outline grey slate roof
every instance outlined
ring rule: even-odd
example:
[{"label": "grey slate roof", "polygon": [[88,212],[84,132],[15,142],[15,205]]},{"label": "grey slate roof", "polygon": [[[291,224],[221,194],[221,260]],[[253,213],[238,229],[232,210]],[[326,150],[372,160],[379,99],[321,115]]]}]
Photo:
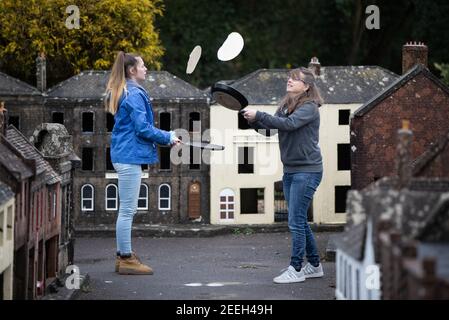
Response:
[{"label": "grey slate roof", "polygon": [[403,75],[399,77],[383,90],[379,92],[363,105],[357,109],[354,113],[354,117],[360,117],[368,112],[378,104],[382,101],[390,96],[396,91],[407,83],[421,73],[427,77],[431,80],[444,91],[449,95],[449,87],[447,86],[427,69],[424,65],[417,64]]},{"label": "grey slate roof", "polygon": [[7,137],[8,141],[12,144],[27,158],[36,160],[36,174],[41,174],[39,173],[45,172],[45,178],[47,184],[53,184],[61,181],[60,177],[51,166],[44,158],[42,154],[25,138],[21,132],[14,127],[15,126],[9,125],[7,132]]},{"label": "grey slate roof", "polygon": [[[376,66],[329,66],[325,67],[321,67],[320,75],[316,79],[325,104],[337,104],[364,103],[383,90],[395,80],[398,78],[398,75],[386,69]],[[290,70],[286,69],[260,69],[238,80],[231,82],[226,82],[239,91],[247,98],[250,105],[277,105],[284,96],[286,92],[286,84]]]},{"label": "grey slate roof", "polygon": [[24,82],[0,72],[0,95],[41,95],[42,93],[32,86]]},{"label": "grey slate roof", "polygon": [[[368,218],[373,222],[373,235],[377,233],[377,222],[384,219],[390,219],[395,229],[400,230],[403,236],[410,239],[430,240],[433,236],[441,238],[445,235],[434,230],[440,229],[444,231],[438,224],[440,220],[449,210],[449,183],[436,181],[436,185],[424,184],[424,179],[417,179],[416,187],[414,181],[409,190],[396,190],[392,188],[396,180],[389,178],[384,178],[360,191],[353,190],[348,193],[348,221],[345,232],[335,240],[338,248],[359,261],[363,259],[363,252]],[[374,236],[373,243],[377,247]]]},{"label": "grey slate roof", "polygon": [[20,180],[28,178],[32,176],[33,174],[32,170],[24,163],[24,161],[15,154],[6,146],[2,143],[0,143],[0,152],[1,156],[0,158],[0,162],[16,179]]},{"label": "grey slate roof", "polygon": [[9,200],[15,196],[15,195],[12,191],[7,185],[0,181],[0,205],[2,205]]},{"label": "grey slate roof", "polygon": [[[48,97],[52,98],[79,99],[102,99],[105,91],[110,71],[98,71],[93,70],[89,71],[85,71],[62,82],[49,89],[47,92]],[[147,73],[147,77],[143,85],[148,92],[152,100],[182,99],[184,100],[207,99],[207,95],[200,90],[181,79],[165,71],[151,71]]]},{"label": "grey slate roof", "polygon": [[335,243],[338,249],[343,251],[350,256],[360,261],[363,259],[363,254],[365,243],[366,232],[367,228],[366,227],[366,223],[360,223],[354,226],[347,231],[335,237]]}]

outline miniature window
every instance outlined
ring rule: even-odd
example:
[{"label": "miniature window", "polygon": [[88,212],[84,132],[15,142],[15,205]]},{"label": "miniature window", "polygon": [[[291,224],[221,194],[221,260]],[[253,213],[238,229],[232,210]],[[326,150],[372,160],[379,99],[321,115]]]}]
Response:
[{"label": "miniature window", "polygon": [[171,208],[171,193],[170,186],[166,184],[164,184],[159,187],[159,210],[170,210]]},{"label": "miniature window", "polygon": [[341,171],[346,170],[350,170],[351,168],[350,155],[351,157],[350,148],[350,144],[339,144],[337,145],[338,161],[338,170]]},{"label": "miniature window", "polygon": [[189,132],[201,132],[201,124],[200,113],[198,112],[192,112],[190,113],[189,114]]},{"label": "miniature window", "polygon": [[335,186],[335,213],[345,213],[346,211],[346,203],[347,195],[348,191],[352,188],[349,186]]},{"label": "miniature window", "polygon": [[6,230],[7,236],[7,240],[10,241],[12,240],[13,230],[13,207],[12,205],[7,208],[7,232]]},{"label": "miniature window", "polygon": [[82,211],[93,211],[94,209],[94,189],[92,185],[84,185],[81,190],[81,207]]},{"label": "miniature window", "polygon": [[241,174],[250,174],[254,173],[254,147],[239,147],[238,152],[238,173]]},{"label": "miniature window", "polygon": [[57,218],[56,217],[56,212],[57,208],[56,203],[57,197],[56,192],[52,192],[51,195],[51,207],[51,219]]},{"label": "miniature window", "polygon": [[171,148],[167,146],[159,146],[160,160],[160,169],[163,170],[170,170],[171,168],[170,154]]},{"label": "miniature window", "polygon": [[220,219],[223,220],[230,220],[234,219],[235,207],[235,196],[234,192],[230,189],[224,189],[220,194],[220,199],[219,204],[220,208],[219,213],[220,211]]},{"label": "miniature window", "polygon": [[117,186],[114,184],[110,184],[106,186],[106,195],[105,200],[106,198],[106,210],[118,210],[118,203]]},{"label": "miniature window", "polygon": [[52,115],[52,123],[55,123],[64,124],[64,113],[62,112],[53,112]]},{"label": "miniature window", "polygon": [[87,148],[82,148],[82,170],[88,171],[92,171],[94,170],[93,163],[93,148],[85,147]]},{"label": "miniature window", "polygon": [[339,110],[339,125],[349,125],[350,114],[350,110],[342,109],[343,110]]},{"label": "miniature window", "polygon": [[240,191],[240,202],[241,214],[260,214],[264,213],[264,188],[241,188]]},{"label": "miniature window", "polygon": [[110,147],[107,147],[106,150],[106,170],[109,171],[113,171],[114,169],[111,159],[110,151]]},{"label": "miniature window", "polygon": [[145,184],[141,184],[138,201],[138,210],[144,210],[148,209],[148,186]]},{"label": "miniature window", "polygon": [[190,149],[190,155],[189,168],[193,170],[197,170],[200,169],[201,161],[201,148],[195,148],[191,146]]},{"label": "miniature window", "polygon": [[161,112],[159,115],[159,125],[160,129],[167,131],[170,131],[171,129],[171,114],[168,112]]},{"label": "miniature window", "polygon": [[114,114],[113,116],[111,113],[107,112],[106,115],[106,122],[107,132],[112,132],[115,122]]},{"label": "miniature window", "polygon": [[83,112],[82,115],[82,132],[85,133],[90,133],[94,131],[94,113],[92,112]]}]

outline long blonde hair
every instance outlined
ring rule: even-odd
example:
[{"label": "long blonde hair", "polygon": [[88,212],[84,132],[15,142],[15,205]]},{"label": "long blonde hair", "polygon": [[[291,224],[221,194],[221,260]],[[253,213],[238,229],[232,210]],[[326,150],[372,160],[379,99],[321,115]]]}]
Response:
[{"label": "long blonde hair", "polygon": [[106,97],[104,101],[105,107],[106,112],[109,112],[114,115],[117,112],[119,100],[126,86],[126,78],[129,78],[129,69],[135,66],[138,63],[137,56],[138,55],[126,53],[120,50],[117,55],[113,66],[111,72],[107,85],[106,90]]},{"label": "long blonde hair", "polygon": [[323,104],[323,100],[320,93],[315,81],[315,77],[313,73],[310,69],[303,67],[299,67],[301,68],[294,69],[290,71],[289,76],[291,78],[294,80],[300,80],[307,84],[310,87],[303,93],[292,93],[288,92],[281,101],[279,106],[278,111],[282,109],[287,106],[289,115],[293,112],[301,105],[306,102],[312,102],[316,103],[319,107]]}]

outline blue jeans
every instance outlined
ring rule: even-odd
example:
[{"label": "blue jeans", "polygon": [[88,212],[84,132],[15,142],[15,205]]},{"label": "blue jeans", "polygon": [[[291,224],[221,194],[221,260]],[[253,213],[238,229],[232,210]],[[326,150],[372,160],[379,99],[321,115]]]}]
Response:
[{"label": "blue jeans", "polygon": [[320,260],[316,243],[314,237],[307,220],[307,212],[314,194],[322,179],[322,172],[317,172],[305,173],[300,172],[296,173],[284,173],[283,178],[283,187],[284,195],[287,201],[288,207],[288,224],[292,237],[292,251],[290,264],[298,271],[301,269],[304,255],[306,253],[307,260],[314,266],[318,265]]},{"label": "blue jeans", "polygon": [[112,163],[118,175],[119,208],[119,212],[116,225],[117,252],[122,255],[126,255],[131,254],[132,250],[131,245],[131,230],[133,218],[137,210],[138,199],[141,183],[142,170],[140,165],[130,164]]}]

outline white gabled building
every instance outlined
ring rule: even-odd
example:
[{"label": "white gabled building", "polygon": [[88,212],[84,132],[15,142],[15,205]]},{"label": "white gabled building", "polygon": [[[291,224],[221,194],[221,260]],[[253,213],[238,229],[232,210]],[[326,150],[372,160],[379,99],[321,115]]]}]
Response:
[{"label": "white gabled building", "polygon": [[[267,138],[248,127],[245,119],[235,111],[226,108],[212,101],[210,113],[211,143],[225,145],[225,151],[212,152],[210,169],[211,185],[210,211],[212,224],[268,224],[286,219],[287,211],[282,191],[282,165],[280,158],[277,134]],[[314,70],[324,101],[320,109],[321,120],[320,131],[320,147],[322,152],[324,172],[323,179],[315,195],[309,214],[309,221],[318,224],[344,224],[346,220],[346,195],[351,186],[350,169],[350,151],[349,118],[354,111],[396,79],[397,75],[380,67],[352,66],[321,67],[317,59],[312,59],[309,67]],[[274,114],[285,92],[289,69],[260,69],[238,80],[226,82],[242,93],[248,100],[250,108]]]},{"label": "white gabled building", "polygon": [[352,230],[344,235],[341,240],[347,244],[345,245],[340,244],[336,251],[336,284],[335,295],[338,300],[380,300],[380,266],[375,262],[373,239],[373,225],[370,219],[367,221],[362,221],[357,225],[353,226]]},{"label": "white gabled building", "polygon": [[[348,196],[348,221],[345,232],[336,238],[336,281],[335,298],[343,300],[377,300],[384,299],[385,291],[385,286],[391,289],[391,278],[398,283],[408,278],[398,279],[391,274],[391,265],[399,266],[395,273],[405,273],[405,256],[398,251],[390,257],[385,256],[385,248],[384,236],[389,232],[393,231],[399,235],[402,240],[397,240],[396,247],[404,251],[406,241],[435,247],[440,244],[447,245],[446,235],[449,218],[447,209],[449,204],[449,180],[445,179],[413,178],[408,188],[397,188],[397,178],[385,177],[359,191],[351,190]],[[436,256],[437,262],[437,276],[447,279],[448,261],[448,256]],[[412,296],[418,296],[422,293],[413,292]],[[422,251],[418,256],[422,260]]]},{"label": "white gabled building", "polygon": [[11,189],[7,185],[0,181],[0,300],[13,300],[13,270],[14,248],[14,232],[15,210],[15,196]]}]

